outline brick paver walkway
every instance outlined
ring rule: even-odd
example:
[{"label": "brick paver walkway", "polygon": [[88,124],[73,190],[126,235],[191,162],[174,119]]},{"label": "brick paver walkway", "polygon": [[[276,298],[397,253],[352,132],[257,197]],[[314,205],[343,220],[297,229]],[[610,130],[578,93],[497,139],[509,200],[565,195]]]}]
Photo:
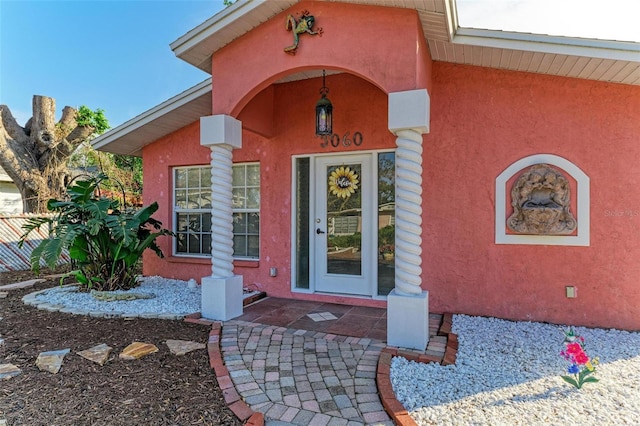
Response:
[{"label": "brick paver walkway", "polygon": [[252,410],[264,414],[267,425],[297,424],[302,425],[393,425],[380,400],[376,383],[376,371],[380,352],[385,346],[384,342],[367,338],[359,338],[239,321],[228,321],[223,324],[220,344],[224,361],[237,392]]}]

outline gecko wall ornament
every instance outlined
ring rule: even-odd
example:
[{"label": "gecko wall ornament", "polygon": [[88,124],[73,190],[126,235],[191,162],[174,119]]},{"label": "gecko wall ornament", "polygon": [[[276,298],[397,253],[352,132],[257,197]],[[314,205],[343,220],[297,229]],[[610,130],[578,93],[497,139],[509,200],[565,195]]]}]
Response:
[{"label": "gecko wall ornament", "polygon": [[507,228],[515,233],[522,234],[545,235],[564,235],[571,234],[576,228],[577,222],[570,210],[570,188],[568,180],[558,171],[546,164],[536,164],[521,174],[512,187],[511,194],[513,213],[507,220]]},{"label": "gecko wall ornament", "polygon": [[284,48],[284,52],[295,56],[299,41],[299,35],[305,33],[312,35],[318,35],[322,36],[323,32],[323,28],[318,28],[317,32],[312,29],[315,22],[314,16],[310,15],[308,10],[304,10],[301,15],[301,16],[297,22],[295,18],[292,14],[289,14],[286,19],[286,31],[292,31],[294,41],[292,45]]}]

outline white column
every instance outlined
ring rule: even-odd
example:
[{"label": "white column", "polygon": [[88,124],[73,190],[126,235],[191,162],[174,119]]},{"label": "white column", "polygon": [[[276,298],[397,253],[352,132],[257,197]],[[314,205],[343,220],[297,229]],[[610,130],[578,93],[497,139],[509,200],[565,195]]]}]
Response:
[{"label": "white column", "polygon": [[211,148],[211,158],[212,222],[211,226],[212,238],[212,275],[202,279],[201,315],[205,318],[225,321],[243,314],[243,283],[242,276],[233,274],[233,226],[232,203],[232,149],[242,147],[242,126],[241,122],[230,116],[225,115],[205,116],[200,118],[200,144]]},{"label": "white column", "polygon": [[389,130],[396,135],[396,186],[395,287],[388,296],[387,331],[387,341],[388,345],[421,350],[425,350],[429,340],[428,313],[428,292],[422,290],[421,268],[422,216],[422,135],[429,132],[430,100],[426,89],[389,93]]}]

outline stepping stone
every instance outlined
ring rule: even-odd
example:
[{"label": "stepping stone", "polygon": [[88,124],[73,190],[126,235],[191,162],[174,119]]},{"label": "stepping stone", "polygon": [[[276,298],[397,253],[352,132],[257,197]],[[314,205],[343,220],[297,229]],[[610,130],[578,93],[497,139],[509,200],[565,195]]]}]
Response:
[{"label": "stepping stone", "polygon": [[12,364],[0,364],[0,380],[4,380],[18,375],[21,374],[21,369],[16,366]]},{"label": "stepping stone", "polygon": [[316,322],[331,320],[335,320],[339,319],[336,316],[329,312],[324,312],[320,313],[313,313],[307,314],[307,316]]},{"label": "stepping stone", "polygon": [[86,350],[80,351],[76,353],[86,359],[96,363],[103,366],[107,360],[113,348],[103,343],[95,346]]},{"label": "stepping stone", "polygon": [[44,352],[40,353],[36,361],[37,367],[42,371],[47,371],[53,374],[57,374],[61,368],[63,360],[65,355],[70,352],[70,349],[65,349],[61,350]]},{"label": "stepping stone", "polygon": [[2,291],[0,291],[0,298],[6,298],[8,296],[8,292]]},{"label": "stepping stone", "polygon": [[146,355],[160,351],[155,345],[148,343],[138,342],[134,342],[128,346],[120,353],[119,358],[123,359],[128,360],[138,359]]},{"label": "stepping stone", "polygon": [[171,353],[177,355],[183,355],[194,350],[203,349],[205,348],[205,344],[192,341],[178,340],[168,340],[164,343],[168,346]]},{"label": "stepping stone", "polygon": [[9,290],[20,289],[33,286],[37,283],[43,282],[46,280],[42,279],[31,279],[33,280],[24,281],[0,286],[0,290]]}]

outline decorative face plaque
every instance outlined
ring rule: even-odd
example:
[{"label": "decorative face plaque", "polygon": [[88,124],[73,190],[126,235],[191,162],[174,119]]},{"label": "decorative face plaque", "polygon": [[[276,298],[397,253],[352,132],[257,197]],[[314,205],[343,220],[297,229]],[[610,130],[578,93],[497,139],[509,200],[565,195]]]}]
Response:
[{"label": "decorative face plaque", "polygon": [[576,228],[577,222],[570,210],[570,188],[568,180],[558,171],[546,164],[538,164],[529,168],[517,179],[512,188],[511,194],[513,213],[507,220],[507,226],[513,233],[536,235],[564,235],[571,234]]}]

